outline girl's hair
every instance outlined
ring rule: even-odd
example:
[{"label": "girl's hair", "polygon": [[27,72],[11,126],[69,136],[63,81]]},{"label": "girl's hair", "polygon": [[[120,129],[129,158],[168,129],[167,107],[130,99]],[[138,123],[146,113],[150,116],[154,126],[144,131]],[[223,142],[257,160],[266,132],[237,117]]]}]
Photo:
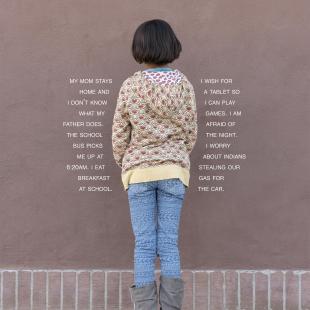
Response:
[{"label": "girl's hair", "polygon": [[145,22],[140,25],[136,30],[133,38],[132,45],[132,54],[134,58],[139,64],[144,63],[148,63],[160,65],[164,65],[172,62],[179,57],[182,50],[182,46],[171,27],[166,21],[159,19],[154,19]]}]

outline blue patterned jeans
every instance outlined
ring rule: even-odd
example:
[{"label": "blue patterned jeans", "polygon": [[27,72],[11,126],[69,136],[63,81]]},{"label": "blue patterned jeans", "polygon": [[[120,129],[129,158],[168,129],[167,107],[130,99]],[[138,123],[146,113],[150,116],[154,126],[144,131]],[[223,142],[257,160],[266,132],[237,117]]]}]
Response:
[{"label": "blue patterned jeans", "polygon": [[134,261],[134,271],[135,285],[138,287],[152,283],[155,279],[155,270],[156,256],[160,257],[161,274],[167,277],[174,277],[181,278],[181,273],[180,258],[178,246],[178,235],[180,218],[186,187],[179,178],[172,178],[171,179],[159,180],[146,182],[134,183],[129,184],[128,191],[128,196],[132,227],[135,238]]}]

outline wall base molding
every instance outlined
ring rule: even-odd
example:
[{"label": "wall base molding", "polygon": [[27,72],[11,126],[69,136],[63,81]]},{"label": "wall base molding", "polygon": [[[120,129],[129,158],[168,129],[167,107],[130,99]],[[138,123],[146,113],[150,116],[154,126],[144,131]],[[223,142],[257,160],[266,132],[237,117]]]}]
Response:
[{"label": "wall base molding", "polygon": [[[19,310],[49,310],[53,309],[64,310],[133,309],[128,288],[133,282],[133,270],[101,269],[0,269],[0,310],[14,309]],[[281,310],[310,310],[310,270],[277,270],[273,269],[257,270],[228,269],[196,270],[182,269],[182,276],[186,284],[183,309],[196,310],[200,309],[211,310],[221,309],[226,310]],[[160,270],[156,270],[156,279],[159,284]]]}]

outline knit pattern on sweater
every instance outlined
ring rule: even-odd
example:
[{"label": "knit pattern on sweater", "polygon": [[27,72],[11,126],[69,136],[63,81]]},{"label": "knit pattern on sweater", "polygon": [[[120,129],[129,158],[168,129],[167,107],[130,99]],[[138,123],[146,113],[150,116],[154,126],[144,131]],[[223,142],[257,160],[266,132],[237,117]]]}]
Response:
[{"label": "knit pattern on sweater", "polygon": [[178,83],[170,84],[163,84],[155,83],[144,75],[142,71],[138,71],[126,79],[122,84],[118,95],[116,107],[113,119],[112,130],[112,146],[114,158],[118,166],[122,168],[122,174],[130,169],[139,167],[143,168],[152,166],[170,164],[177,164],[184,168],[190,169],[190,154],[197,140],[197,113],[195,95],[193,86],[184,74],[180,71],[175,69],[182,78]]}]

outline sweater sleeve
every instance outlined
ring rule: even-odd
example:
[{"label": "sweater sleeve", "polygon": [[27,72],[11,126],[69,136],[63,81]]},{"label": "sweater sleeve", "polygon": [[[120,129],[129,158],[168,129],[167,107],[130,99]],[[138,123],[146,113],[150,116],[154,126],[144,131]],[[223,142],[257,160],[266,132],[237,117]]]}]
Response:
[{"label": "sweater sleeve", "polygon": [[195,92],[193,87],[191,83],[189,83],[189,85],[187,89],[186,100],[186,105],[185,126],[185,143],[187,150],[189,154],[191,153],[197,140],[198,129],[197,120],[197,112],[196,101]]},{"label": "sweater sleeve", "polygon": [[126,103],[126,89],[125,85],[127,84],[124,82],[121,87],[118,96],[114,115],[112,125],[112,145],[113,155],[116,162],[118,166],[122,168],[122,161],[126,150],[130,142],[131,138],[131,125],[127,108]]}]

